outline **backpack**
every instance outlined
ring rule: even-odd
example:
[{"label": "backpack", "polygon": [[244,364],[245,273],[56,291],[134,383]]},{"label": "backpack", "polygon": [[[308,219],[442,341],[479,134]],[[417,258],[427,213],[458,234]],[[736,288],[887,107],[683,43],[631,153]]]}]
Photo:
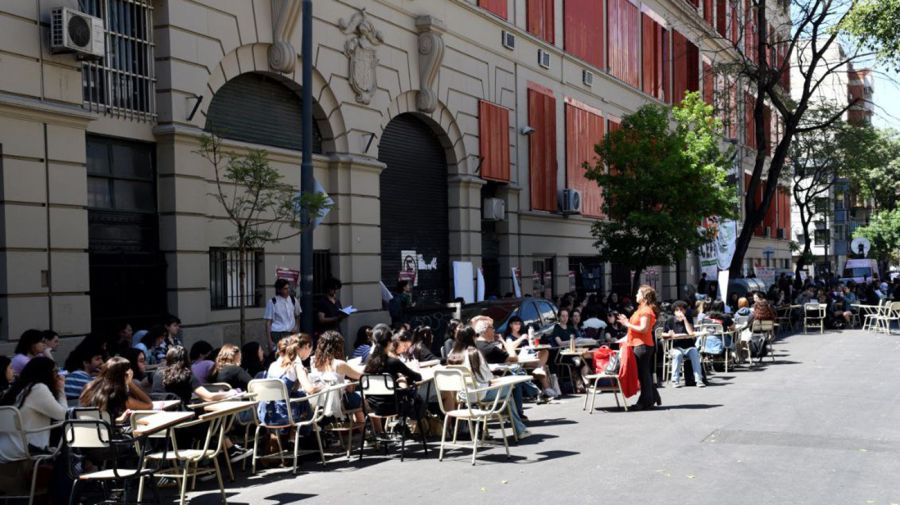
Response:
[{"label": "backpack", "polygon": [[[296,306],[296,299],[293,295],[289,295],[292,303],[292,311]],[[276,303],[277,297],[272,297],[271,301],[274,309],[274,307]]]},{"label": "backpack", "polygon": [[768,352],[768,348],[766,344],[766,337],[763,335],[752,335],[750,342],[750,348],[751,356],[757,358],[762,358],[766,356]]}]

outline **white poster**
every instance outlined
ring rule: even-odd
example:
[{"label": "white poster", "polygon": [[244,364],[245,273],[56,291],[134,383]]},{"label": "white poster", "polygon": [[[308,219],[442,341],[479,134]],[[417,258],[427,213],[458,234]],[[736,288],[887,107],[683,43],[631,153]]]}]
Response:
[{"label": "white poster", "polygon": [[775,268],[759,266],[754,266],[753,268],[754,274],[756,278],[765,283],[767,287],[771,286],[775,283],[776,275],[776,270]]},{"label": "white poster", "polygon": [[476,298],[476,301],[479,302],[484,301],[485,297],[485,280],[483,274],[483,270],[480,266],[477,270]]},{"label": "white poster", "polygon": [[514,292],[516,298],[522,298],[522,293],[520,281],[520,269],[517,267],[512,267],[511,270]]},{"label": "white poster", "polygon": [[718,266],[717,241],[713,239],[700,247],[699,252],[700,274],[705,273],[709,281],[717,277]]},{"label": "white poster", "polygon": [[728,270],[735,252],[736,245],[737,231],[736,222],[732,220],[722,220],[719,224],[716,238],[717,246],[717,261],[719,270]]},{"label": "white poster", "polygon": [[718,271],[718,277],[719,295],[721,300],[727,300],[728,290],[729,276],[730,274],[728,269]]},{"label": "white poster", "polygon": [[415,250],[401,250],[401,266],[398,279],[411,281],[413,286],[418,286],[418,277],[419,263],[418,256]]},{"label": "white poster", "polygon": [[453,268],[454,292],[454,298],[463,298],[465,303],[473,303],[475,299],[474,271],[473,264],[469,262],[453,261]]}]

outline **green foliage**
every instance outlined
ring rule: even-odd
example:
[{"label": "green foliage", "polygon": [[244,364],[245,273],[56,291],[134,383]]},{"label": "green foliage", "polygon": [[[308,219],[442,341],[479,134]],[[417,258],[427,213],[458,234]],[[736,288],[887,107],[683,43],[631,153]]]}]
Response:
[{"label": "green foliage", "polygon": [[672,110],[663,106],[648,104],[623,119],[619,129],[608,133],[595,149],[599,159],[596,166],[588,166],[586,175],[601,187],[604,199],[603,211],[608,220],[595,222],[592,229],[601,260],[622,263],[638,273],[650,265],[669,264],[684,257],[685,252],[699,247],[709,239],[697,233],[697,228],[704,218],[713,216],[734,217],[737,200],[733,186],[726,182],[731,152],[720,151],[721,123],[712,116],[712,107],[704,103],[698,93],[690,93],[681,104]]},{"label": "green foliage", "polygon": [[872,244],[872,250],[875,256],[895,262],[898,260],[898,253],[900,253],[900,208],[891,210],[883,210],[875,213],[867,226],[858,228],[853,233],[853,237],[866,237]]},{"label": "green foliage", "polygon": [[900,0],[862,0],[849,11],[844,24],[846,30],[860,40],[865,47],[876,54],[880,61],[900,71]]},{"label": "green foliage", "polygon": [[896,208],[900,191],[900,136],[896,131],[888,129],[879,129],[868,126],[851,129],[842,141],[852,152],[847,160],[848,174],[862,197],[873,200],[875,208],[890,210]]},{"label": "green foliage", "polygon": [[215,172],[216,192],[211,194],[222,206],[234,228],[234,233],[227,237],[227,245],[244,250],[260,247],[269,242],[275,242],[298,235],[304,227],[302,220],[304,210],[314,217],[331,206],[325,195],[318,193],[301,195],[295,188],[283,182],[283,176],[269,164],[266,150],[253,149],[242,155],[225,150],[217,136],[205,136],[201,138],[200,149],[196,152],[212,164]]}]

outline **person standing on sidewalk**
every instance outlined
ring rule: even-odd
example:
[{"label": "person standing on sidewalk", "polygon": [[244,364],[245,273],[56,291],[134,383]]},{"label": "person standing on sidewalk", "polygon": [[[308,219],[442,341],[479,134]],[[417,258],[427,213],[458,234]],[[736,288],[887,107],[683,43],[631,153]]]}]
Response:
[{"label": "person standing on sidewalk", "polygon": [[299,327],[299,318],[302,312],[299,301],[291,294],[288,281],[284,279],[278,279],[275,283],[276,296],[267,301],[264,316],[266,323],[266,332],[269,350],[274,350],[279,340],[294,333]]},{"label": "person standing on sidewalk", "polygon": [[634,355],[636,359],[640,386],[640,397],[633,410],[647,410],[652,408],[654,404],[661,405],[661,400],[653,380],[653,365],[654,345],[653,330],[657,317],[657,301],[655,289],[648,285],[641,285],[637,292],[636,299],[638,307],[629,319],[620,314],[617,321],[628,329],[626,345],[633,348]]}]

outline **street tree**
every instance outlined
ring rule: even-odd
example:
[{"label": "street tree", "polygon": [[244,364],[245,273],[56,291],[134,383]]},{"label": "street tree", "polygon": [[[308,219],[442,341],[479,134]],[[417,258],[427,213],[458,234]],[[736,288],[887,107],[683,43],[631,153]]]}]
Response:
[{"label": "street tree", "polygon": [[882,210],[875,213],[867,226],[858,228],[854,232],[854,237],[865,237],[872,243],[872,255],[884,262],[889,262],[895,264],[900,260],[900,207],[892,210]]},{"label": "street tree", "polygon": [[855,169],[850,171],[850,176],[856,190],[862,198],[871,201],[875,210],[891,210],[897,207],[900,196],[900,136],[895,130],[864,127],[850,130],[847,142],[861,147],[850,161]]},{"label": "street tree", "polygon": [[875,53],[878,60],[900,72],[900,0],[863,0],[849,13],[845,25],[847,31],[858,37],[864,46]]},{"label": "street tree", "polygon": [[268,244],[298,236],[307,227],[311,225],[310,217],[318,216],[331,205],[326,195],[322,193],[300,193],[298,189],[284,182],[282,174],[270,165],[267,151],[259,149],[251,149],[242,154],[228,149],[223,145],[221,137],[214,135],[204,135],[200,140],[200,147],[196,152],[213,166],[215,190],[211,195],[221,206],[233,231],[225,240],[225,245],[238,251],[240,334],[241,345],[245,342],[246,326],[245,310],[248,294],[246,264],[249,253]]},{"label": "street tree", "polygon": [[[729,14],[725,27],[714,35],[704,32],[699,37],[712,40],[705,51],[714,63],[714,71],[750,97],[750,102],[744,105],[745,115],[750,121],[748,137],[755,138],[756,149],[749,148],[754,165],[744,191],[744,220],[738,236],[730,270],[732,276],[739,276],[755,229],[763,222],[781,181],[790,169],[789,155],[792,142],[797,135],[828,128],[858,102],[854,98],[836,109],[832,115],[811,122],[809,115],[836,80],[845,79],[851,66],[864,64],[888,48],[880,37],[863,37],[847,28],[857,11],[874,0],[727,0]],[[724,90],[732,98],[716,102],[730,102],[734,110],[738,91]],[[754,200],[761,186],[763,190],[760,202]],[[785,87],[789,83],[793,93]]]},{"label": "street tree", "polygon": [[673,109],[653,104],[645,105],[633,114],[624,117],[619,128],[608,132],[595,148],[598,158],[596,165],[585,164],[586,176],[599,184],[603,195],[602,211],[606,218],[593,224],[592,232],[601,260],[619,263],[633,271],[631,285],[636,290],[642,272],[650,265],[667,265],[682,259],[688,250],[696,250],[711,238],[697,233],[697,228],[705,217],[716,216],[730,217],[735,215],[736,197],[732,186],[727,181],[730,153],[720,151],[721,121],[712,116],[713,108],[702,101],[697,93],[689,93],[681,104]]}]

